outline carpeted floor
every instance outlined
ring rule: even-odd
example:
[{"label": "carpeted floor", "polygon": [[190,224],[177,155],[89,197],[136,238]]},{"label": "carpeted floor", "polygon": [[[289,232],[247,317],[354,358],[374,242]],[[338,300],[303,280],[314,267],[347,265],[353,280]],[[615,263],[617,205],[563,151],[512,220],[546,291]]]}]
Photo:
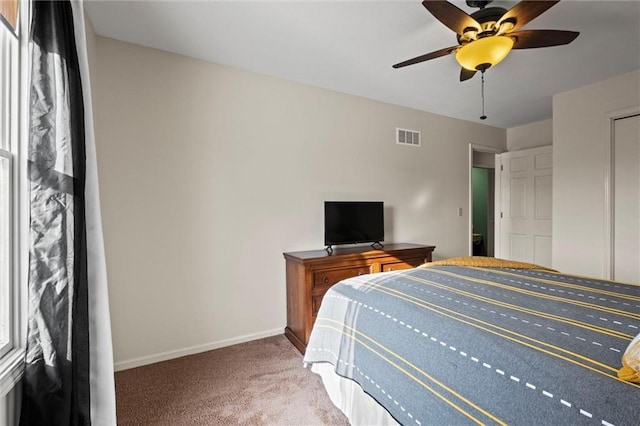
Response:
[{"label": "carpeted floor", "polygon": [[330,402],[319,377],[303,367],[302,356],[284,336],[277,336],[119,372],[115,374],[118,423],[120,426],[135,425],[348,425],[345,416]]}]

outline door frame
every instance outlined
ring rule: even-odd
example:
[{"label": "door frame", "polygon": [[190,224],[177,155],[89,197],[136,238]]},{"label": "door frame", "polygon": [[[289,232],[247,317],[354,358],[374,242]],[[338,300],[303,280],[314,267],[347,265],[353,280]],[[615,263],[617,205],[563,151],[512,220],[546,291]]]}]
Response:
[{"label": "door frame", "polygon": [[[469,143],[468,154],[468,193],[469,197],[468,202],[468,255],[473,256],[473,184],[472,180],[473,170],[473,155],[474,151],[479,152],[495,154],[494,165],[494,170],[496,170],[496,177],[498,177],[497,170],[497,155],[506,152],[506,149],[499,148],[472,143]],[[499,224],[497,218],[499,210],[495,209],[494,214],[496,221],[494,228],[494,250],[496,250],[497,240],[496,236],[499,235]],[[494,184],[495,188],[494,193],[494,207],[500,198],[498,179],[496,178]]]},{"label": "door frame", "polygon": [[605,114],[605,122],[603,126],[603,131],[605,171],[605,196],[604,221],[603,268],[606,279],[612,279],[614,275],[614,225],[613,221],[614,209],[614,184],[613,171],[615,158],[613,153],[615,140],[615,121],[640,114],[640,107],[634,106],[635,107],[626,108]]}]

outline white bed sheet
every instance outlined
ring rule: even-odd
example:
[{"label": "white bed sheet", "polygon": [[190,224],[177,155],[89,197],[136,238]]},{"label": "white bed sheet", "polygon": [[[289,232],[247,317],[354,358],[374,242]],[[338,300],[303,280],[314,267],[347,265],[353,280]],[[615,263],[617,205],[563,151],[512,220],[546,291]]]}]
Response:
[{"label": "white bed sheet", "polygon": [[361,387],[355,382],[349,379],[344,378],[335,373],[334,368],[330,363],[315,363],[311,365],[311,371],[317,374],[321,377],[326,390],[332,403],[342,411],[348,419],[350,424],[355,426],[376,425],[384,426],[389,425],[398,425],[398,422],[375,400],[363,391]]}]

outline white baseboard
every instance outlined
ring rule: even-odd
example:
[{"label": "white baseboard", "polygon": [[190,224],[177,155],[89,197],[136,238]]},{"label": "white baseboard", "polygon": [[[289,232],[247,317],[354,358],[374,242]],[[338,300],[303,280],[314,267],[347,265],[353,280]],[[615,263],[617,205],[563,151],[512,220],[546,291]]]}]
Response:
[{"label": "white baseboard", "polygon": [[135,358],[114,363],[114,370],[119,371],[142,366],[172,359],[204,352],[241,343],[282,334],[283,334],[283,328],[279,328],[258,333],[241,336],[235,338],[227,339],[202,345],[194,346],[141,357]]}]

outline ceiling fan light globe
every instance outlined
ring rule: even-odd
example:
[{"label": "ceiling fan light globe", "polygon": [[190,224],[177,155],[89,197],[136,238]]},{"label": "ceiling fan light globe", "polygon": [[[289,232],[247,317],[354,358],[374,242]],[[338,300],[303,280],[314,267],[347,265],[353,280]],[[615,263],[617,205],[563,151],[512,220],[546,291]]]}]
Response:
[{"label": "ceiling fan light globe", "polygon": [[459,49],[456,54],[456,59],[461,66],[469,70],[480,70],[479,67],[486,69],[499,63],[507,56],[513,47],[514,41],[512,38],[504,36],[488,36],[466,44]]}]

